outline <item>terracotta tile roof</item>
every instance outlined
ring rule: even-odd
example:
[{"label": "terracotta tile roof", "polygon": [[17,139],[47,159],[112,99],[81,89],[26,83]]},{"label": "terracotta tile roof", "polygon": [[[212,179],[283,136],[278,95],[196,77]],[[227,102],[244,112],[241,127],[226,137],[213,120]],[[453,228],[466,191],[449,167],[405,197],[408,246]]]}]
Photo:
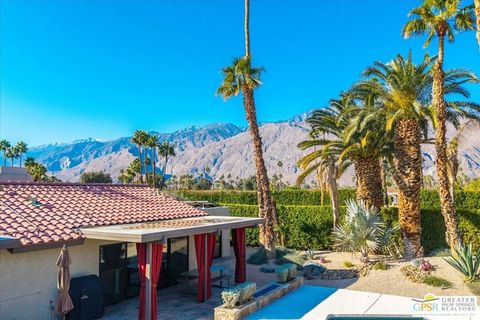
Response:
[{"label": "terracotta tile roof", "polygon": [[22,245],[27,246],[74,240],[85,238],[76,228],[92,226],[135,223],[201,216],[207,215],[205,212],[147,186],[137,185],[97,184],[34,183],[0,182],[0,236],[10,236],[20,239]]}]

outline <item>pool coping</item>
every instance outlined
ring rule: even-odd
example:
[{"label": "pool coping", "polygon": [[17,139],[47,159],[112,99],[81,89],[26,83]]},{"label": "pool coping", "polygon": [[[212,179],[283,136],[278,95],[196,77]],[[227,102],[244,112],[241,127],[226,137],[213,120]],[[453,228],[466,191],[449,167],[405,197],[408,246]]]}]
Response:
[{"label": "pool coping", "polygon": [[[286,283],[277,283],[279,287],[262,295],[251,301],[236,308],[231,309],[225,308],[221,305],[215,308],[214,309],[214,320],[239,320],[255,312],[260,309],[284,296],[293,291],[297,289],[303,285],[304,281],[303,277],[299,276]],[[274,283],[268,283],[257,291],[260,291],[272,285]]]}]

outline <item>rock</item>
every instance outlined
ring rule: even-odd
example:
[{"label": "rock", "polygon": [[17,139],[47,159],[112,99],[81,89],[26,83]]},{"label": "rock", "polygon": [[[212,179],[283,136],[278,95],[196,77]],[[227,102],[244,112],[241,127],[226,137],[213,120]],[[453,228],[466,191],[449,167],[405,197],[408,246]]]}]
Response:
[{"label": "rock", "polygon": [[314,277],[318,277],[326,271],[326,267],[315,261],[308,261],[303,264],[303,273],[306,278],[310,279]]},{"label": "rock", "polygon": [[265,264],[260,267],[259,271],[263,273],[275,273],[275,267],[268,264]]}]

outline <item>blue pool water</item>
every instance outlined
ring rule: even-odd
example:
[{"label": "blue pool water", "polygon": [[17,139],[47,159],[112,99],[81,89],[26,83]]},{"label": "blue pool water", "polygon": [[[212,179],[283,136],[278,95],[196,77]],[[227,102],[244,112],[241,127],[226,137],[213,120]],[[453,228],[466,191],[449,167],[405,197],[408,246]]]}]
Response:
[{"label": "blue pool water", "polygon": [[275,284],[273,284],[257,292],[252,296],[255,298],[256,298],[265,294],[279,287],[281,285]]},{"label": "blue pool water", "polygon": [[334,293],[338,289],[334,288],[330,288],[314,286],[309,286],[305,285],[270,304],[251,315],[246,318],[248,320],[275,319],[298,319],[300,318],[324,300]]}]

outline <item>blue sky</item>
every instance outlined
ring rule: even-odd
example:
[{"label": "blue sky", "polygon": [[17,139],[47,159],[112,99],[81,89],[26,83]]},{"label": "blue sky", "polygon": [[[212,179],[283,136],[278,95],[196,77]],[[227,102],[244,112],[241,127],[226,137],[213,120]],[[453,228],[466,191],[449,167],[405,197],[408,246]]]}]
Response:
[{"label": "blue sky", "polygon": [[[112,0],[64,1],[36,1],[2,0],[0,4],[0,137],[15,142],[23,138],[30,146],[53,142],[65,142],[88,137],[107,139],[130,135],[137,128],[167,132],[189,126],[221,121],[246,125],[240,97],[227,102],[213,95],[221,80],[220,69],[244,53],[243,26],[243,0],[116,1]],[[285,119],[315,107],[320,107],[354,82],[364,68],[376,60],[389,60],[399,53],[405,54],[412,48],[417,59],[423,55],[422,40],[403,40],[400,31],[409,10],[421,2],[416,0],[290,0],[251,0],[251,35],[254,64],[264,66],[267,71],[263,77],[264,84],[256,93],[259,121],[273,121]],[[446,67],[466,67],[480,75],[480,52],[476,46],[474,33],[460,34],[455,43],[446,48]],[[473,98],[480,102],[480,87],[472,87]],[[435,53],[435,43],[431,44],[430,52]]]}]

